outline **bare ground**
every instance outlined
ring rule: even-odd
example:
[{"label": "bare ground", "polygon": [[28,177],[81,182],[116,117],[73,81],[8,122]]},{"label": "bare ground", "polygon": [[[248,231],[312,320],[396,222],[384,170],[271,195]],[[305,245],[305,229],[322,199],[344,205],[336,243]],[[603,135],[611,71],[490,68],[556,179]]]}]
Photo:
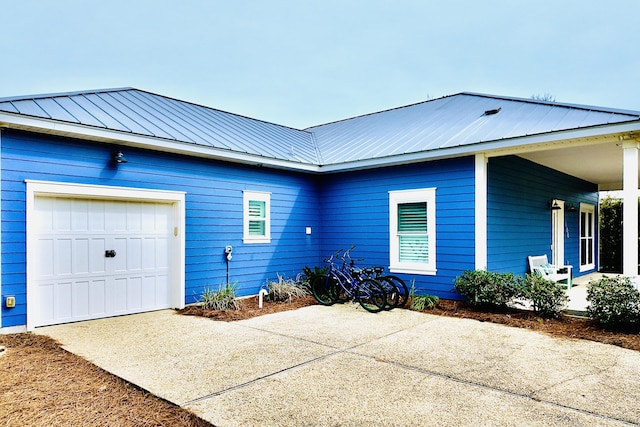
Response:
[{"label": "bare ground", "polygon": [[[0,335],[0,368],[0,419],[5,426],[67,426],[85,425],[108,426],[212,426],[186,410],[154,396],[104,371],[83,359],[64,350],[54,341],[46,337],[27,334]],[[481,321],[498,323],[513,327],[526,328],[562,338],[591,340],[640,351],[640,333],[636,331],[613,331],[602,329],[587,319],[564,316],[554,319],[543,319],[528,311],[512,310],[498,312],[473,309],[463,302],[441,300],[437,308],[426,311],[431,314],[473,319]],[[312,296],[283,303],[265,301],[263,309],[258,309],[256,299],[241,300],[241,310],[221,311],[209,311],[191,307],[182,310],[182,314],[203,316],[222,321],[234,321],[271,313],[295,309],[316,303]]]}]

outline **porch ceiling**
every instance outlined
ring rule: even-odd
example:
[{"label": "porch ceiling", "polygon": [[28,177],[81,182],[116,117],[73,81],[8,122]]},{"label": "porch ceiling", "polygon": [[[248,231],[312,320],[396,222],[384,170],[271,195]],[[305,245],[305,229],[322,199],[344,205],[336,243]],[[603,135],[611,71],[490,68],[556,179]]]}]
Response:
[{"label": "porch ceiling", "polygon": [[540,151],[530,152],[519,154],[523,158],[599,185],[600,190],[622,190],[623,164],[623,158],[622,141],[590,145],[586,145],[548,149]]}]

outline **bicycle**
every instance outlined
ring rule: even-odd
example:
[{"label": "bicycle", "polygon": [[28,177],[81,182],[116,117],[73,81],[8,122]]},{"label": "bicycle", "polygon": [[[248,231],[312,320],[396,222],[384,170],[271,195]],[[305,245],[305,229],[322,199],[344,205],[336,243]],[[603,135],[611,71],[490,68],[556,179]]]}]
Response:
[{"label": "bicycle", "polygon": [[407,303],[410,295],[409,290],[403,280],[396,276],[392,275],[383,275],[384,267],[380,266],[367,267],[363,268],[356,267],[355,261],[351,256],[349,252],[357,247],[353,244],[351,248],[344,252],[343,257],[343,265],[347,264],[347,258],[348,262],[349,268],[353,269],[355,268],[360,270],[368,277],[381,283],[387,294],[388,310],[397,307],[403,308]]},{"label": "bicycle", "polygon": [[361,277],[357,272],[352,272],[336,267],[334,260],[342,250],[342,248],[324,261],[329,264],[329,268],[326,274],[318,275],[311,284],[312,294],[320,304],[327,305],[332,305],[339,301],[343,301],[349,299],[356,301],[366,310],[373,313],[379,312],[383,310],[387,304],[385,291],[381,284],[373,279],[365,277]]}]

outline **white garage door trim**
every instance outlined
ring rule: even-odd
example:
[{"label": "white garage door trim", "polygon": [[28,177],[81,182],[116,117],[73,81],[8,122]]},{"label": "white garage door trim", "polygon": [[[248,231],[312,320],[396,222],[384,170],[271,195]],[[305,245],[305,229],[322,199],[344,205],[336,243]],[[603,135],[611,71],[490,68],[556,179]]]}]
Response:
[{"label": "white garage door trim", "polygon": [[37,261],[33,251],[36,247],[37,229],[37,223],[38,219],[35,208],[35,201],[37,197],[58,197],[99,200],[106,200],[152,202],[168,203],[172,205],[174,238],[172,244],[172,256],[170,268],[171,298],[171,305],[175,308],[183,308],[185,297],[185,193],[181,192],[146,189],[79,184],[42,181],[26,180],[26,222],[27,244],[27,330],[34,330],[39,308],[36,299],[37,286],[35,282]]}]

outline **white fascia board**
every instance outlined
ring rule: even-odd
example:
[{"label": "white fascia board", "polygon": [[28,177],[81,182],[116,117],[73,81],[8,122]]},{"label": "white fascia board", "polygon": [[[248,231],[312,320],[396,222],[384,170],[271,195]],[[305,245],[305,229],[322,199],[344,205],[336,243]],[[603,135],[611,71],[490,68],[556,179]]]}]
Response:
[{"label": "white fascia board", "polygon": [[481,152],[487,156],[512,154],[529,151],[536,151],[540,145],[561,143],[570,141],[573,146],[580,140],[586,141],[609,135],[640,132],[640,120],[561,131],[490,141],[482,141],[477,143],[385,157],[322,165],[311,164],[277,159],[256,155],[151,137],[40,118],[29,117],[10,113],[0,113],[0,128],[4,127],[78,138],[160,151],[258,166],[309,172],[331,173],[391,166],[472,155]]},{"label": "white fascia board", "polygon": [[82,139],[87,139],[96,141],[152,150],[232,162],[257,166],[265,166],[274,168],[310,172],[317,172],[319,168],[316,164],[309,164],[278,159],[234,151],[153,137],[77,124],[61,122],[47,119],[29,117],[8,113],[0,113],[0,128],[8,128]]}]

